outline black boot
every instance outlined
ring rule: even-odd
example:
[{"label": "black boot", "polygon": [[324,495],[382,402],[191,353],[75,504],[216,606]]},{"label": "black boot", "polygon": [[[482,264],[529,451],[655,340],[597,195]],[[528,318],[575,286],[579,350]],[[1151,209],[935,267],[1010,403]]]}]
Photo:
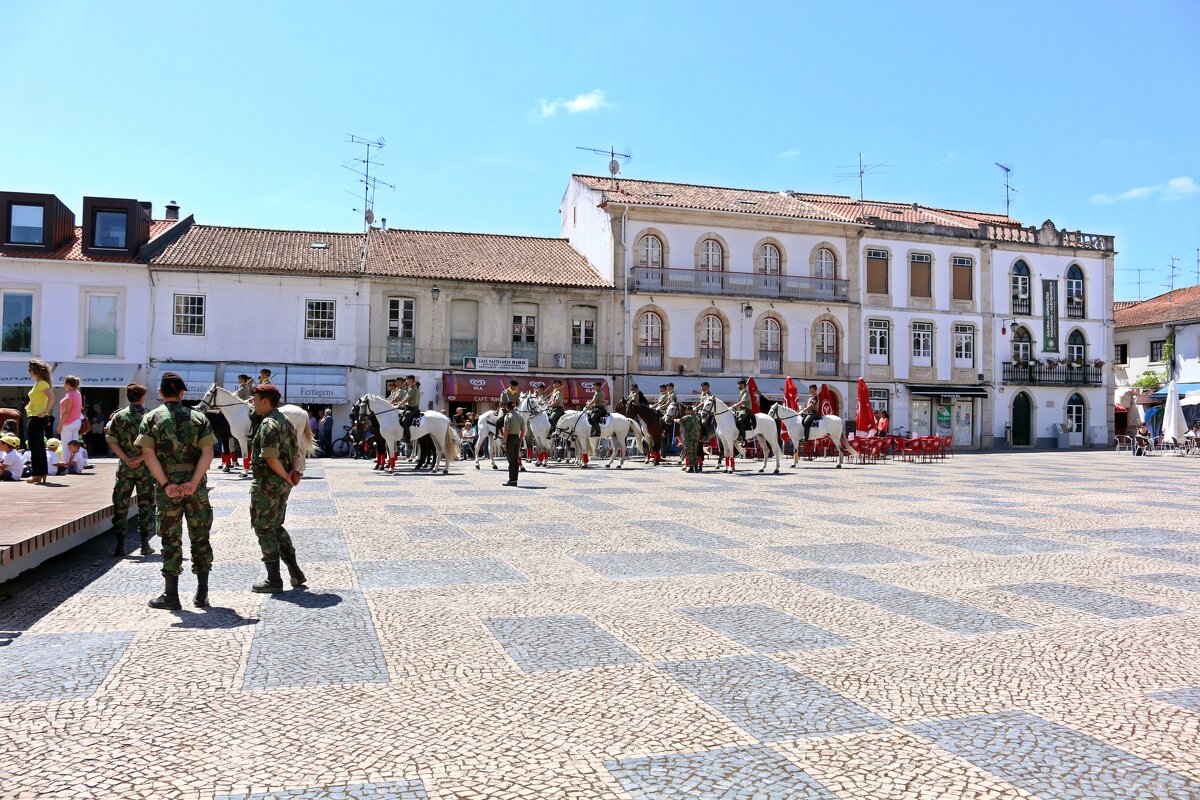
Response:
[{"label": "black boot", "polygon": [[199,608],[205,608],[209,607],[208,596],[208,582],[209,572],[196,573],[197,581],[197,589],[193,599],[194,605]]},{"label": "black boot", "polygon": [[150,540],[154,533],[142,534],[140,537],[140,552],[142,556],[154,555],[155,551],[150,544]]},{"label": "black boot", "polygon": [[267,573],[267,579],[252,586],[252,591],[260,593],[276,593],[284,591],[280,571],[279,560],[265,562]]},{"label": "black boot", "polygon": [[601,429],[599,425],[592,425],[592,438],[601,438]]},{"label": "black boot", "polygon": [[293,588],[301,588],[306,586],[306,578],[298,564],[294,554],[290,558],[285,556],[281,558],[286,566],[289,575],[291,584]]},{"label": "black boot", "polygon": [[114,552],[111,554],[115,557],[120,558],[125,555],[125,538],[123,534],[116,535]]},{"label": "black boot", "polygon": [[178,594],[178,576],[164,576],[165,586],[164,592],[158,597],[148,602],[149,607],[157,609],[177,610],[181,610],[181,605]]}]

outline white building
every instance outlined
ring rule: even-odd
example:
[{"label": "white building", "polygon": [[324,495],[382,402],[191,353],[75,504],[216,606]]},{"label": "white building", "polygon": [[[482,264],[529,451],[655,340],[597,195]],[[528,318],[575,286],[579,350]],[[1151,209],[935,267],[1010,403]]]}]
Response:
[{"label": "white building", "polygon": [[[1200,389],[1200,285],[1171,291],[1146,301],[1117,303],[1115,309],[1115,404],[1127,410],[1126,423],[1130,429],[1147,419],[1147,412],[1165,403],[1168,382],[1172,376],[1177,380],[1180,396]],[[1133,384],[1148,371],[1162,380],[1160,389],[1142,392]],[[1191,403],[1184,410],[1190,421],[1199,416]]]}]

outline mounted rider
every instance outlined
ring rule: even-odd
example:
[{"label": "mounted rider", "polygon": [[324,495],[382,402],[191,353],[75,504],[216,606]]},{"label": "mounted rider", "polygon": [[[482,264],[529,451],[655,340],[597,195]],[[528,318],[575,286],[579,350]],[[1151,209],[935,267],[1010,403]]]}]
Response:
[{"label": "mounted rider", "polygon": [[515,408],[520,402],[520,397],[519,382],[513,378],[509,383],[509,385],[501,394],[499,400],[500,409],[503,409],[506,403],[510,402]]},{"label": "mounted rider", "polygon": [[810,437],[810,430],[813,425],[822,418],[817,384],[809,385],[809,396],[806,400],[805,404],[801,410],[804,433],[804,442],[808,441]]},{"label": "mounted rider", "polygon": [[583,410],[592,426],[592,438],[601,438],[601,427],[607,415],[604,399],[604,380],[597,380],[593,395],[584,406]]},{"label": "mounted rider", "polygon": [[644,395],[636,384],[632,384],[626,400],[627,405],[632,405],[637,404],[645,406],[649,406],[649,403]]},{"label": "mounted rider", "polygon": [[751,400],[746,379],[739,379],[737,383],[739,390],[739,400],[729,406],[730,411],[734,412],[738,430],[738,442],[745,443],[745,432],[751,428],[752,421]]},{"label": "mounted rider", "polygon": [[679,413],[679,403],[676,394],[674,384],[670,382],[665,385],[665,393],[660,400],[660,406],[655,406],[662,412],[665,425],[671,425]]},{"label": "mounted rider", "polygon": [[700,395],[694,409],[702,423],[702,438],[711,438],[715,433],[716,426],[714,413],[715,409],[715,397],[710,391],[710,383],[704,380],[701,384]]},{"label": "mounted rider", "polygon": [[411,439],[409,429],[413,421],[420,416],[420,391],[414,375],[408,375],[401,386],[393,394],[389,399],[399,410],[399,420],[403,430],[403,439],[404,443],[410,443]]},{"label": "mounted rider", "polygon": [[565,406],[561,379],[553,379],[551,390],[546,402],[551,431],[556,430],[558,422],[565,413]]}]

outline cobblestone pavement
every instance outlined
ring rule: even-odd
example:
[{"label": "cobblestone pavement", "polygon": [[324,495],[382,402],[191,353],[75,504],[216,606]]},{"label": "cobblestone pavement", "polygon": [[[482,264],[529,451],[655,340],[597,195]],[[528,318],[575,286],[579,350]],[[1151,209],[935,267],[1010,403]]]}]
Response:
[{"label": "cobblestone pavement", "polygon": [[214,472],[212,609],[189,607],[194,578],[184,570],[185,611],[170,614],[145,607],[161,587],[158,557],[107,558],[104,538],[39,568],[0,609],[0,796],[235,799],[688,798],[955,800],[1200,798],[1200,528],[1195,501],[1200,462],[1172,458],[1138,459],[1106,453],[966,454],[933,465],[891,463],[835,470],[822,461],[779,475],[686,475],[674,468],[530,470],[519,489],[503,488],[504,473],[456,465],[451,476],[381,475],[362,462],[317,462],[293,497],[288,521],[310,588],[267,597],[248,591],[262,569],[248,521],[247,482]]}]

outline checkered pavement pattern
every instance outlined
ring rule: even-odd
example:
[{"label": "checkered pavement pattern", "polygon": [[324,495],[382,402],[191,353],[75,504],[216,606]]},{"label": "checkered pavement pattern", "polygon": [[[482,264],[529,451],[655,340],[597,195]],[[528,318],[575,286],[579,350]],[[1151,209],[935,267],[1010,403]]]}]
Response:
[{"label": "checkered pavement pattern", "polygon": [[516,489],[500,487],[504,474],[457,464],[449,476],[375,473],[361,462],[316,461],[293,498],[287,519],[309,587],[264,597],[248,590],[263,572],[249,520],[247,481],[214,471],[212,608],[190,608],[193,575],[181,576],[182,612],[146,608],[161,588],[159,556],[111,559],[109,538],[84,545],[5,588],[13,597],[0,603],[0,798],[193,798],[197,800],[683,800],[920,800],[924,798],[1131,800],[1200,800],[1200,532],[1191,498],[1197,475],[1192,462],[1097,453],[963,453],[938,463],[851,465],[811,462],[780,474],[691,474],[629,461],[623,469],[530,468]]}]

